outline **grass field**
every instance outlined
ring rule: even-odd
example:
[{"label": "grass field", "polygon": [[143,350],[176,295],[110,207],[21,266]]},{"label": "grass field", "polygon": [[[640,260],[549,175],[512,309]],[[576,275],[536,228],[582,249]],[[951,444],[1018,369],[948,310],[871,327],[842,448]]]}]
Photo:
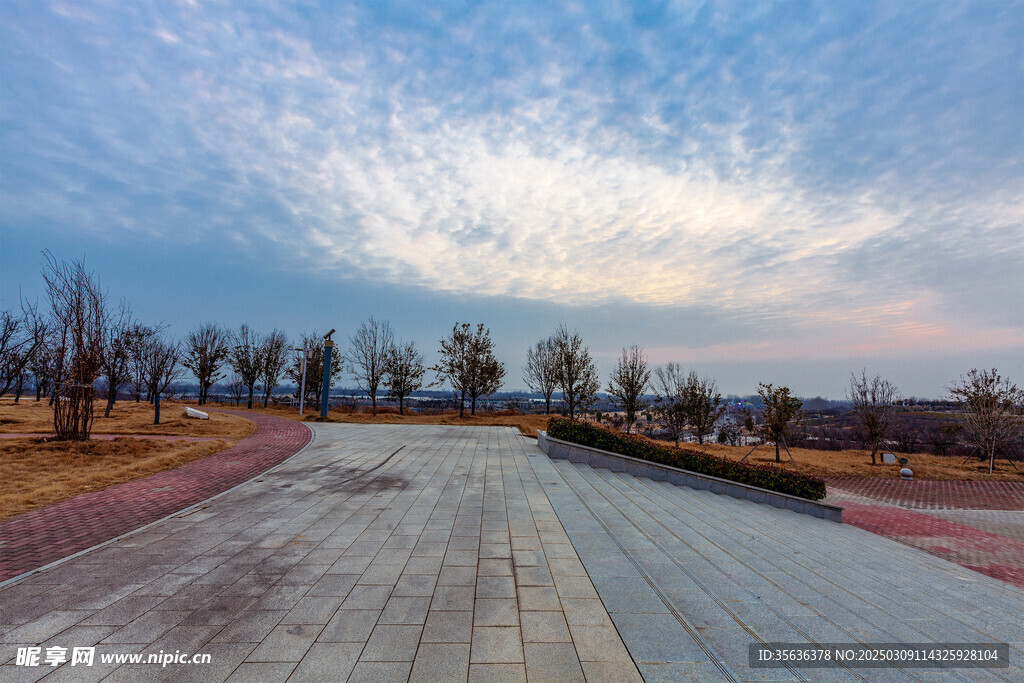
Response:
[{"label": "grass field", "polygon": [[[93,425],[93,434],[153,435],[199,437],[212,440],[196,442],[138,438],[96,439],[85,442],[58,442],[34,437],[0,438],[0,520],[79,495],[174,468],[224,449],[255,431],[255,424],[243,418],[211,412],[209,421],[184,418],[182,404],[167,402],[161,405],[161,426],[153,425],[153,408],[147,403],[118,402],[109,418],[103,418],[101,407]],[[53,433],[52,410],[45,402],[21,401],[17,404],[6,398],[0,401],[0,434]]]}]

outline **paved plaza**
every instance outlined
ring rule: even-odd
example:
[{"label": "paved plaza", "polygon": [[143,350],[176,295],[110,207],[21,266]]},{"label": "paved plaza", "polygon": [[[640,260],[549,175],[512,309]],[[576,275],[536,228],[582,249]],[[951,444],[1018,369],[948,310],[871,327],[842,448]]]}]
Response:
[{"label": "paved plaza", "polygon": [[[1024,590],[858,528],[716,495],[551,459],[514,429],[494,427],[317,424],[312,442],[296,456],[244,485],[106,545],[0,587],[0,680],[268,680],[603,680],[861,680],[1024,680]],[[946,670],[753,668],[748,660],[750,643],[1011,643],[1011,668]],[[95,647],[94,665],[18,666],[17,648]],[[210,654],[207,664],[103,664],[101,655],[174,652]]]}]

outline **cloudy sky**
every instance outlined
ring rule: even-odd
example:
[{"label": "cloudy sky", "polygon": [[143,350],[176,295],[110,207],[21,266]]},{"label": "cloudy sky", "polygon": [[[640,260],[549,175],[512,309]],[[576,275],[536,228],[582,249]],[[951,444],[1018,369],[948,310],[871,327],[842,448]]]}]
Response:
[{"label": "cloudy sky", "polygon": [[655,363],[675,360],[716,377],[724,393],[751,393],[759,380],[786,383],[799,395],[841,397],[851,371],[883,372],[908,395],[933,396],[971,366],[996,366],[1021,384],[1024,376],[1024,4],[999,0],[966,2],[378,3],[0,1],[0,306],[41,295],[42,250],[86,261],[115,297],[126,297],[142,319],[167,321],[179,336],[204,319],[292,331],[337,328],[343,339],[369,315],[390,319],[399,336],[416,341],[432,361],[438,340],[457,321],[483,322],[491,328],[515,389],[527,346],[563,321],[583,334],[606,376],[623,345],[640,344]]}]

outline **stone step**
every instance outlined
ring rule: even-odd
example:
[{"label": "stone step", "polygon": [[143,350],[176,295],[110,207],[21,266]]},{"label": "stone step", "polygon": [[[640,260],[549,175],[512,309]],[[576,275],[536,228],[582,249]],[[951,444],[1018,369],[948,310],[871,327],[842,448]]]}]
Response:
[{"label": "stone step", "polygon": [[[730,669],[744,678],[766,672],[747,669],[746,648],[752,637],[765,641],[820,642],[983,642],[995,622],[999,633],[1016,633],[1013,600],[1020,601],[1020,592],[1009,585],[1010,606],[998,605],[1002,592],[975,606],[978,612],[966,615],[964,600],[951,591],[975,587],[999,591],[1005,584],[982,577],[987,582],[975,582],[973,572],[860,530],[775,508],[564,461],[554,461],[554,469],[579,496],[559,492],[555,508],[579,552],[603,599],[634,585],[641,572],[637,570],[632,583],[610,574],[626,573],[611,551],[617,545],[625,548],[629,560],[640,568],[656,592],[681,614]],[[904,594],[921,571],[943,589],[938,597],[911,590],[916,598]],[[897,561],[906,579],[889,582],[876,580],[881,566]],[[999,672],[972,670],[970,678],[1005,679]],[[872,681],[881,673],[903,679],[904,671],[871,669]],[[615,620],[616,597],[610,597],[608,607]],[[954,679],[966,679],[956,672],[942,672]],[[800,672],[772,671],[794,676]]]}]

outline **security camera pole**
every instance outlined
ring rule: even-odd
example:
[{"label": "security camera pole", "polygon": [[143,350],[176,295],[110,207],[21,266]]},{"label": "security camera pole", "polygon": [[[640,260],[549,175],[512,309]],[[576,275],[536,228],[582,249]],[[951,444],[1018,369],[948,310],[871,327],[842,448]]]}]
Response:
[{"label": "security camera pole", "polygon": [[324,371],[322,397],[320,415],[322,418],[326,418],[328,411],[331,370],[331,355],[333,346],[333,342],[330,338],[335,331],[333,328],[324,336],[325,341],[324,364]]}]

